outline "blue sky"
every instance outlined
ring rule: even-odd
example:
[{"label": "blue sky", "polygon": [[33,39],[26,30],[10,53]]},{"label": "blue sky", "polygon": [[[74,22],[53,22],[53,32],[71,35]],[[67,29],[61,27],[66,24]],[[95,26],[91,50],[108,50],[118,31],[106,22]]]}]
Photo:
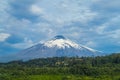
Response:
[{"label": "blue sky", "polygon": [[56,35],[60,34],[80,44],[82,44],[95,49],[102,51],[106,53],[120,52],[120,0],[91,0],[1,0],[0,3],[0,55],[4,55],[9,54],[16,53],[39,42],[42,42],[47,40],[50,39]]}]

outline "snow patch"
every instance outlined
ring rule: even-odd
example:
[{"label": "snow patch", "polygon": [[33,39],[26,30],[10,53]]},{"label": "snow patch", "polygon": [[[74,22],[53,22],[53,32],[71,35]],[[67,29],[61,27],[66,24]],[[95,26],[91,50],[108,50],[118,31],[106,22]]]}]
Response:
[{"label": "snow patch", "polygon": [[95,52],[100,52],[100,53],[102,52],[97,50],[87,47],[82,45],[82,48],[83,46],[86,50],[87,49],[92,52],[97,53]]},{"label": "snow patch", "polygon": [[71,41],[67,39],[57,39],[55,40],[51,40],[44,43],[44,46],[50,47],[54,47],[63,48],[63,49],[67,47],[68,48],[73,47],[74,48],[78,48],[76,49],[80,48],[79,45],[74,42]]}]

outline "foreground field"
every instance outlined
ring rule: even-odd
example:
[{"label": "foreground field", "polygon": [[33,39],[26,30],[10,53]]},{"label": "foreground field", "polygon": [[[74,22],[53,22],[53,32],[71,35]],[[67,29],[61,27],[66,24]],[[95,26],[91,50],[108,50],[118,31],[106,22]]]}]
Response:
[{"label": "foreground field", "polygon": [[119,75],[117,76],[106,76],[108,75],[104,76],[106,75],[102,76],[94,77],[86,76],[82,76],[68,75],[30,75],[32,76],[28,75],[30,76],[0,76],[0,80],[120,80],[120,76]]}]

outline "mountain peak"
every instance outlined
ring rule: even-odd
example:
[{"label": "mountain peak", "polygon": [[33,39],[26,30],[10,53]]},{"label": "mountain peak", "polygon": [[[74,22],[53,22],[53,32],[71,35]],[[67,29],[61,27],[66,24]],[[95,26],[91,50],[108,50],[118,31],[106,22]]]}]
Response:
[{"label": "mountain peak", "polygon": [[58,35],[53,38],[55,39],[67,39],[65,37],[61,35]]},{"label": "mountain peak", "polygon": [[44,44],[44,46],[51,47],[64,48],[62,49],[67,48],[71,48],[71,47],[75,48],[79,48],[79,45],[77,43],[73,42],[70,40],[61,35],[58,35],[56,36],[52,39],[48,41],[47,40]]}]

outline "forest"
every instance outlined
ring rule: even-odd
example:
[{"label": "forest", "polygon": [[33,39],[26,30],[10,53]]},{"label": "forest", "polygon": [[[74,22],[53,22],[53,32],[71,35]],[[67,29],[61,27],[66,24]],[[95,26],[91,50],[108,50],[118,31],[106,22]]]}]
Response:
[{"label": "forest", "polygon": [[113,54],[104,56],[90,57],[77,57],[79,56],[73,57],[60,57],[46,58],[32,59],[34,60],[24,61],[21,60],[17,61],[13,61],[5,63],[0,63],[0,80],[120,80],[120,53],[117,53]]}]

